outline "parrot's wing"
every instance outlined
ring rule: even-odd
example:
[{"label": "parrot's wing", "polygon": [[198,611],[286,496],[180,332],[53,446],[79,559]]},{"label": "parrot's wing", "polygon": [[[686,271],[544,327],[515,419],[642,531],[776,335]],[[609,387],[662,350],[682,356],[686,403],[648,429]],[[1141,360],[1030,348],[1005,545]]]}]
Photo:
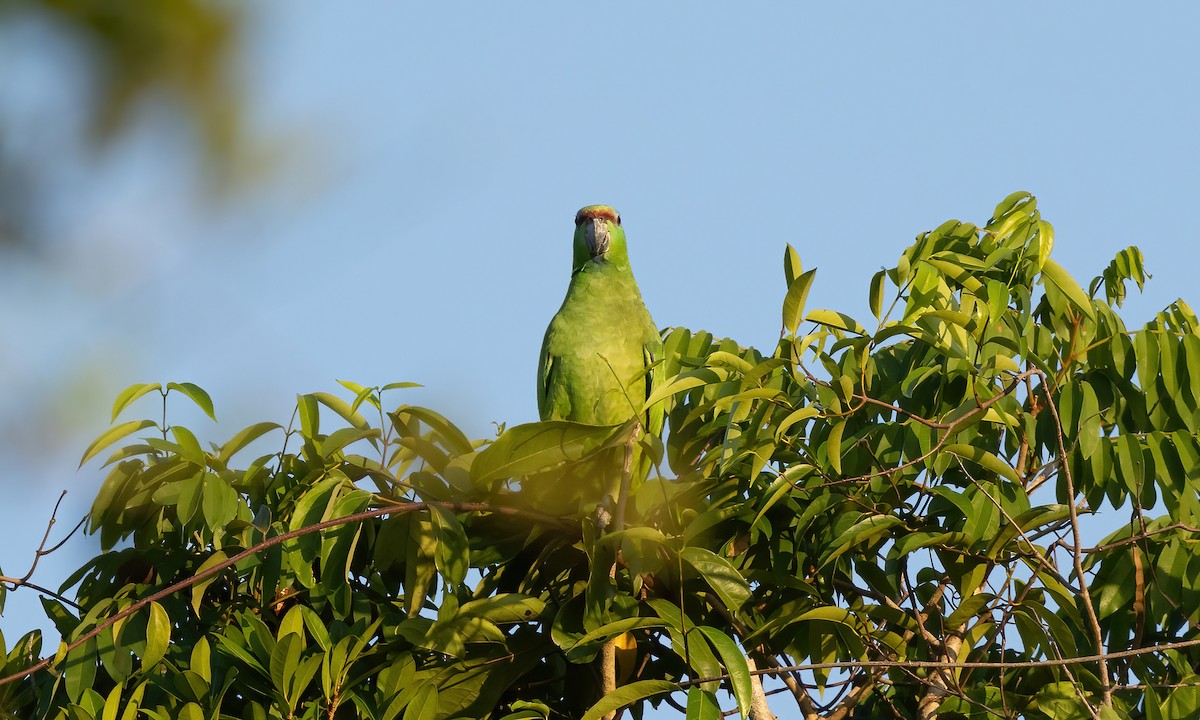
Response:
[{"label": "parrot's wing", "polygon": [[546,420],[549,412],[549,391],[552,374],[555,368],[554,356],[549,355],[548,341],[543,343],[539,359],[537,396],[539,419]]}]

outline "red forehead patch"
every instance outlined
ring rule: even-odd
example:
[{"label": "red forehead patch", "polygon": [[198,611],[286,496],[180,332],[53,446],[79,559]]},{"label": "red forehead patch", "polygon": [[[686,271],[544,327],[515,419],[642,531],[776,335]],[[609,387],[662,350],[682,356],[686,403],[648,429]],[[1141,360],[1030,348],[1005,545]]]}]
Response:
[{"label": "red forehead patch", "polygon": [[620,216],[614,208],[604,205],[593,205],[585,207],[578,211],[576,218],[576,225],[580,224],[582,221],[599,218],[607,220],[615,224],[620,225]]}]

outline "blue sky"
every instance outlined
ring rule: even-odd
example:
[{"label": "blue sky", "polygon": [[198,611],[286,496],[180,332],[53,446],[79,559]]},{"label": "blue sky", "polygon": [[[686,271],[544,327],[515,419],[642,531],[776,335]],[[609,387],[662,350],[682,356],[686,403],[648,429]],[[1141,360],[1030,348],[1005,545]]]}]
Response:
[{"label": "blue sky", "polygon": [[[807,304],[866,316],[867,282],[920,232],[953,217],[982,222],[1009,191],[1031,190],[1056,230],[1055,258],[1085,284],[1128,244],[1141,246],[1154,279],[1123,313],[1136,325],[1178,296],[1200,307],[1195,278],[1200,53],[1194,41],[1200,6],[1188,4],[1032,3],[808,4],[622,3],[587,12],[565,4],[286,3],[260,4],[251,18],[241,70],[251,119],[277,153],[264,190],[219,212],[192,202],[176,135],[150,119],[103,158],[59,171],[79,200],[61,211],[52,265],[0,267],[0,488],[9,499],[0,510],[0,568],[22,575],[60,489],[71,491],[57,530],[72,526],[89,504],[102,476],[95,466],[74,470],[84,445],[107,426],[111,398],[132,382],[188,380],[207,388],[216,403],[220,426],[184,411],[178,418],[215,440],[257,420],[287,421],[297,391],[337,390],[336,377],[373,385],[408,379],[426,385],[402,399],[439,408],[474,436],[535,417],[534,377],[541,336],[567,286],[573,213],[585,203],[611,203],[623,213],[636,275],[657,323],[698,328],[770,348],[778,334],[784,242],[795,245],[807,267],[820,267]],[[35,579],[53,587],[95,549],[88,537],[43,561]],[[63,103],[45,89],[60,58],[48,67],[26,62],[10,81],[31,102]],[[11,596],[1,625],[7,638],[42,623],[35,597],[24,591]],[[128,417],[155,410],[144,400]]]}]

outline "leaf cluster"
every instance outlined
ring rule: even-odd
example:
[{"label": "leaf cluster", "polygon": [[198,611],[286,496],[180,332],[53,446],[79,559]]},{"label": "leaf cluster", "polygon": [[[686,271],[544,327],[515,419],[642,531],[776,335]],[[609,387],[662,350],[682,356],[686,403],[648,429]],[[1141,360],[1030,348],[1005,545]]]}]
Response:
[{"label": "leaf cluster", "polygon": [[[85,460],[112,450],[89,524],[105,549],[43,602],[64,641],[51,666],[0,686],[0,707],[25,718],[595,718],[624,707],[637,716],[667,703],[696,718],[720,718],[722,702],[747,715],[759,689],[785,693],[807,718],[1168,718],[1200,713],[1200,545],[1200,323],[1182,299],[1132,331],[1116,313],[1128,286],[1147,277],[1137,248],[1125,249],[1086,290],[1052,259],[1053,231],[1028,193],[1014,193],[983,226],[951,220],[922,235],[868,283],[870,322],[806,305],[817,276],[787,247],[780,342],[768,353],[683,328],[664,333],[664,381],[647,401],[666,405],[667,438],[639,438],[635,428],[544,422],[508,428],[496,439],[474,442],[433,409],[386,403],[396,389],[342,383],[353,399],[322,393],[299,396],[291,426],[258,423],[206,448],[187,429],[151,419],[116,425],[87,450]],[[634,440],[659,461],[655,472],[632,485],[623,528],[598,523],[587,491]],[[193,384],[133,386],[118,398],[113,417],[143,395],[184,396],[212,415],[211,400]],[[8,651],[5,675],[33,666],[42,648],[34,632]],[[601,697],[597,661],[605,647],[617,647],[620,688]],[[1114,532],[1089,548],[1080,519],[1103,513]]]}]

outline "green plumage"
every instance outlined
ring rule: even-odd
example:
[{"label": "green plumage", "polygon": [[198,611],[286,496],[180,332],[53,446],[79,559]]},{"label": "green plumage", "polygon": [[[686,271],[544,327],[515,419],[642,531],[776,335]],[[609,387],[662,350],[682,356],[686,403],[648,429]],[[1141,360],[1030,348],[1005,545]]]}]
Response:
[{"label": "green plumage", "polygon": [[[622,424],[641,411],[659,372],[654,365],[662,350],[660,334],[642,298],[630,267],[624,231],[618,214],[611,207],[599,205],[582,208],[576,216],[573,271],[564,302],[546,330],[539,363],[538,405],[541,420],[566,420],[596,425]],[[646,433],[657,437],[664,423],[660,404],[641,419]]]}]

